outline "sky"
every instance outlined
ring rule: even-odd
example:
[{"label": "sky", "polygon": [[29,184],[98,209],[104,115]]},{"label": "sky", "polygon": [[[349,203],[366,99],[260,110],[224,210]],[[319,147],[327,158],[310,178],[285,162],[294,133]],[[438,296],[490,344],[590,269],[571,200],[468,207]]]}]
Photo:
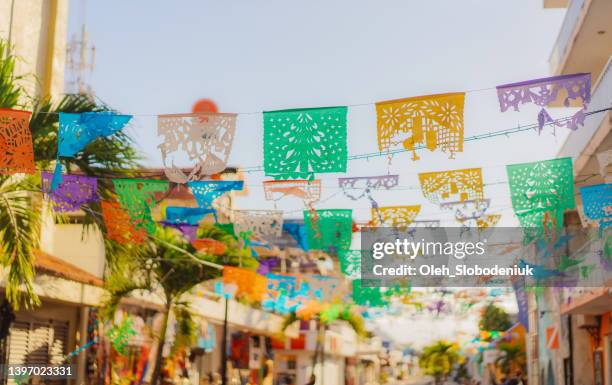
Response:
[{"label": "sky", "polygon": [[[95,68],[89,79],[99,99],[123,113],[136,115],[129,130],[145,157],[145,166],[161,166],[155,114],[189,112],[193,103],[200,98],[212,98],[223,112],[254,112],[287,108],[366,104],[348,109],[348,155],[377,152],[374,102],[405,97],[457,91],[478,90],[466,94],[465,137],[535,123],[537,108],[527,105],[518,112],[500,113],[494,86],[549,75],[547,60],[563,18],[564,10],[544,9],[541,1],[525,0],[506,1],[404,0],[346,0],[297,2],[284,0],[178,1],[111,0],[103,2],[76,0],[71,2],[69,35],[75,34],[85,22],[96,51]],[[399,187],[391,191],[376,191],[375,198],[380,205],[423,204],[418,219],[441,219],[443,224],[453,225],[452,215],[427,202],[420,193],[417,173],[482,166],[486,197],[491,199],[490,213],[502,213],[501,225],[514,225],[504,165],[553,158],[566,133],[547,131],[539,135],[534,131],[465,144],[464,152],[451,161],[445,153],[424,151],[416,163],[407,152],[394,156],[390,165],[386,157],[349,161],[346,174],[322,174],[323,192],[319,208],[354,208],[354,217],[364,221],[370,218],[369,202],[344,198],[337,184],[337,177],[400,174]],[[262,114],[240,115],[230,165],[244,167],[263,164]],[[266,178],[262,172],[247,173],[248,197],[237,200],[239,208],[274,208],[273,204],[264,200],[261,182]],[[300,202],[288,198],[276,205],[290,217],[301,217]],[[560,116],[568,116],[567,112],[555,111]]]},{"label": "sky", "polygon": [[[525,105],[520,112],[500,112],[495,89],[496,85],[549,76],[548,59],[566,11],[543,8],[542,0],[427,0],[324,0],[295,1],[281,0],[182,1],[120,0],[95,1],[75,0],[71,1],[69,35],[75,34],[84,22],[96,47],[95,68],[89,79],[96,96],[120,112],[135,115],[130,131],[145,157],[145,166],[161,167],[155,114],[189,112],[193,103],[200,98],[212,98],[223,112],[241,113],[229,165],[244,167],[263,165],[263,123],[260,111],[290,108],[350,105],[348,115],[348,154],[377,152],[375,102],[406,97],[466,90],[465,137],[536,123],[538,107]],[[394,156],[390,161],[385,157],[349,161],[346,174],[320,174],[324,191],[318,208],[353,208],[353,216],[362,222],[371,218],[368,200],[353,201],[343,195],[337,184],[337,177],[400,174],[399,187],[389,191],[376,191],[374,195],[380,206],[422,204],[418,220],[439,219],[446,225],[457,225],[451,214],[426,201],[419,190],[418,173],[482,166],[485,183],[485,196],[492,201],[489,213],[502,213],[501,225],[515,226],[504,165],[554,158],[567,132],[546,130],[540,135],[535,131],[465,143],[464,151],[451,160],[446,153],[421,151],[419,161],[412,161],[409,152]],[[236,200],[239,208],[277,208],[285,210],[285,217],[301,217],[302,203],[289,197],[275,205],[263,198],[262,181],[267,179],[261,171],[245,174],[250,196]],[[552,116],[568,116],[568,111],[554,110]]]}]

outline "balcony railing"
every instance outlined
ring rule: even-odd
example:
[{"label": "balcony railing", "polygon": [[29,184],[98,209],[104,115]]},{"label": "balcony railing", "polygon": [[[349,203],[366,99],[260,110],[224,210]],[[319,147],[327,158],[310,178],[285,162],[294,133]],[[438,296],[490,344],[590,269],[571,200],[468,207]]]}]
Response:
[{"label": "balcony railing", "polygon": [[565,55],[567,50],[570,45],[572,36],[584,7],[586,0],[571,0],[568,8],[558,36],[550,56],[549,59],[549,64],[551,73],[556,73],[561,60],[562,60]]},{"label": "balcony railing", "polygon": [[[594,135],[604,119],[610,112],[605,113],[599,113],[588,116],[585,121],[584,127],[580,127],[577,131],[571,133],[561,148],[558,156],[572,156],[575,160],[580,154]],[[595,111],[612,107],[612,55],[608,61],[598,80],[594,85],[591,96],[591,101],[588,106],[588,111]]]}]

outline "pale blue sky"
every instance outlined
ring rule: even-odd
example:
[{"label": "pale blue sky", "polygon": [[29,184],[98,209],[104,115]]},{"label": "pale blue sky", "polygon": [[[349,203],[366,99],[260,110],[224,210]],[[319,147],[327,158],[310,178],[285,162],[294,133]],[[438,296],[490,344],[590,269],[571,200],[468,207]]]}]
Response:
[{"label": "pale blue sky", "polygon": [[[97,50],[95,71],[90,81],[99,98],[122,112],[136,115],[131,131],[147,159],[147,166],[161,166],[154,114],[188,112],[193,102],[202,97],[213,98],[223,112],[247,112],[288,108],[356,104],[427,94],[489,88],[500,84],[550,75],[547,61],[565,11],[543,9],[541,0],[321,0],[299,1],[282,0],[170,1],[120,0],[94,1],[72,0],[69,33],[77,31],[84,20]],[[379,191],[374,195],[381,205],[423,204],[419,219],[441,219],[448,225],[454,223],[449,212],[444,212],[424,199],[418,189],[418,172],[482,166],[485,183],[506,181],[505,164],[546,159],[554,156],[565,135],[560,129],[554,137],[549,129],[540,136],[534,131],[507,137],[466,143],[464,153],[449,161],[447,154],[423,152],[420,161],[414,162],[408,153],[395,156],[389,169],[385,158],[349,162],[347,176],[358,176],[400,173],[400,188],[394,191]],[[495,90],[487,90],[466,94],[465,136],[535,123],[538,108],[526,106],[519,112],[500,113]],[[263,164],[261,114],[239,115],[237,134],[231,160],[232,166],[253,166]],[[349,108],[349,155],[376,151],[376,127],[374,105]],[[338,194],[337,174],[322,174],[324,202],[318,207],[335,208],[353,208],[355,217],[360,220],[369,219],[369,203],[365,200],[354,202]],[[486,186],[486,196],[492,199],[492,212],[502,212],[504,224],[514,224],[507,183]],[[251,197],[237,201],[241,208],[274,208],[264,200],[261,185],[264,175],[260,172],[246,175]],[[286,217],[300,217],[301,202],[288,198],[277,207],[290,211]],[[557,116],[566,116],[567,112],[559,111]]]}]

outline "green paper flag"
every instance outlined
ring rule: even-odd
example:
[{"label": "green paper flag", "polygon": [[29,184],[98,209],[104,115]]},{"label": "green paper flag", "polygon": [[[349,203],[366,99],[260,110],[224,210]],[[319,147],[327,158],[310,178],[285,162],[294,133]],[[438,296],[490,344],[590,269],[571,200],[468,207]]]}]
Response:
[{"label": "green paper flag", "polygon": [[340,250],[338,254],[340,265],[341,272],[346,276],[350,278],[356,278],[360,276],[361,272],[361,268],[362,250]]},{"label": "green paper flag", "polygon": [[358,305],[374,307],[382,307],[387,305],[388,301],[384,298],[381,287],[362,287],[362,279],[357,279],[352,281],[352,293],[353,301]]},{"label": "green paper flag", "polygon": [[266,175],[272,176],[276,179],[314,179],[314,173],[346,172],[347,159],[347,107],[327,107],[325,108],[298,109],[264,112],[264,166]]},{"label": "green paper flag", "polygon": [[323,250],[327,252],[334,253],[350,248],[352,235],[352,210],[348,209],[326,209],[322,210],[304,211],[304,220],[309,248],[312,250]]},{"label": "green paper flag", "polygon": [[114,179],[113,182],[121,207],[129,213],[130,218],[136,229],[143,228],[150,234],[154,234],[156,229],[156,225],[151,216],[151,208],[155,205],[154,192],[165,192],[169,186],[169,182],[165,181],[155,180],[119,179]]},{"label": "green paper flag", "polygon": [[548,222],[547,217],[551,220],[556,220],[557,228],[561,228],[563,221],[563,214],[565,210],[574,208],[574,191],[572,159],[568,157],[531,163],[508,165],[507,170],[513,208],[520,222],[522,227],[536,229],[540,232],[544,227],[544,222]]}]

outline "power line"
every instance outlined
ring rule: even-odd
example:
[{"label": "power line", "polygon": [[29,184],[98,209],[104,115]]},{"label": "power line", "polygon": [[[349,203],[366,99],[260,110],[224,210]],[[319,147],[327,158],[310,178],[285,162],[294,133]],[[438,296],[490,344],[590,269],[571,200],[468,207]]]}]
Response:
[{"label": "power line", "polygon": [[[536,123],[524,126],[519,125],[513,128],[479,134],[464,138],[464,142],[468,142],[492,138],[502,136],[509,136],[518,133],[539,128],[539,123]],[[413,151],[412,149],[401,148],[382,152],[375,152],[352,155],[347,157],[347,160],[351,160],[366,159],[386,156],[387,157],[406,152]],[[254,166],[241,168],[238,170],[248,173],[255,172],[259,172],[264,170],[263,166]],[[544,126],[553,126],[557,123],[570,120],[574,116],[569,116],[544,124]],[[585,113],[586,117],[594,114],[612,110],[612,106],[610,107]],[[425,149],[426,145],[420,145],[415,147],[415,150]]]}]

